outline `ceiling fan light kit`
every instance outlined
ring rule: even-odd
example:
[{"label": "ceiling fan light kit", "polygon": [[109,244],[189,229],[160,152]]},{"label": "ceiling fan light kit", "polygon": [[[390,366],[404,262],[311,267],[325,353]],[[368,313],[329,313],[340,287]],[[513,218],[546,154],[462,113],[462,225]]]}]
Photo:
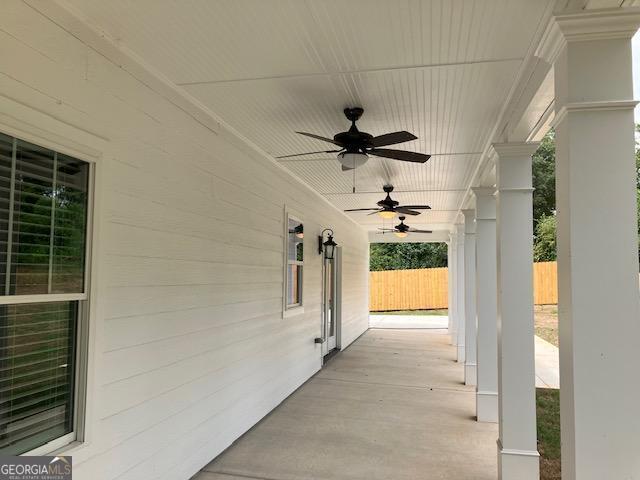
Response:
[{"label": "ceiling fan light kit", "polygon": [[391,219],[395,217],[396,216],[396,212],[392,210],[382,210],[376,213],[382,218],[385,219]]},{"label": "ceiling fan light kit", "polygon": [[346,169],[351,170],[359,167],[363,165],[367,162],[368,158],[367,154],[356,152],[343,152],[338,154],[338,160],[342,165],[344,170]]}]

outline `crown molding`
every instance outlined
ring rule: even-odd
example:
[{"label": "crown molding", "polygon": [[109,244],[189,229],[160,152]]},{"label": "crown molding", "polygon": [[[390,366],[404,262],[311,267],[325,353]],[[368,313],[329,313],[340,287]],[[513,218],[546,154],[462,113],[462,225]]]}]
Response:
[{"label": "crown molding", "polygon": [[575,112],[611,111],[614,110],[634,110],[635,108],[640,102],[633,100],[621,100],[617,101],[608,101],[588,102],[570,103],[563,106],[559,109],[555,116],[552,124],[554,127],[564,120],[567,114]]},{"label": "crown molding", "polygon": [[475,196],[477,197],[494,196],[496,191],[497,190],[493,187],[472,187],[471,189]]},{"label": "crown molding", "polygon": [[608,39],[625,38],[631,39],[640,26],[640,7],[633,7],[626,7],[583,11],[576,13],[569,13],[557,15],[551,18],[545,29],[540,43],[536,51],[535,55],[552,65],[564,47],[568,42],[586,41]]},{"label": "crown molding", "polygon": [[500,159],[526,157],[531,157],[539,147],[540,142],[514,142],[512,143],[500,143],[492,144],[491,148],[493,153],[495,153]]}]

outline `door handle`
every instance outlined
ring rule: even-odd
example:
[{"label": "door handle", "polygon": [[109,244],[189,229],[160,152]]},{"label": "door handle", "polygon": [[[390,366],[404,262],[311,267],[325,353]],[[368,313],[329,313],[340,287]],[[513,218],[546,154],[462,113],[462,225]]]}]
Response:
[{"label": "door handle", "polygon": [[320,337],[316,337],[314,340],[314,343],[319,344],[321,344],[325,342],[325,340],[324,339]]}]

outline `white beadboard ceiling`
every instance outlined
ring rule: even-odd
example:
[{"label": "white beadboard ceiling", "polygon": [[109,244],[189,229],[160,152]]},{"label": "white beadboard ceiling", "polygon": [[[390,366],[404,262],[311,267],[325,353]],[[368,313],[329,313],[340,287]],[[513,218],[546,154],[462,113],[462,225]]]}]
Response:
[{"label": "white beadboard ceiling", "polygon": [[[456,214],[525,57],[549,11],[550,0],[135,0],[67,0],[87,21],[130,50],[211,109],[237,131],[274,157],[332,148],[328,144],[293,133],[299,130],[330,137],[350,126],[341,111],[348,106],[361,106],[366,110],[357,127],[374,135],[407,129],[420,139],[391,147],[433,154],[425,165],[373,158],[355,172],[342,172],[334,156],[325,154],[281,160],[282,164],[341,209],[373,207],[383,196],[382,185],[389,182],[395,186],[394,198],[402,203],[428,203],[433,209],[407,221],[413,226],[444,230],[455,220]],[[371,231],[383,225],[378,217],[355,212],[351,216]]]}]

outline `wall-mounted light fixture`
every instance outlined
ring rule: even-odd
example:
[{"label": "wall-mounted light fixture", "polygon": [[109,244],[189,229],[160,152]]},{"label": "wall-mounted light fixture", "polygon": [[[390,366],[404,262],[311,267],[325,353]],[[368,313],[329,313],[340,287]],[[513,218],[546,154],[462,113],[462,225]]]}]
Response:
[{"label": "wall-mounted light fixture", "polygon": [[300,224],[294,228],[293,232],[297,238],[303,239],[304,237],[303,225],[301,224]]},{"label": "wall-mounted light fixture", "polygon": [[[333,233],[334,233],[332,229],[324,229],[321,234],[318,238],[318,253],[321,254],[324,252],[325,259],[330,260],[334,258],[336,243],[333,239]],[[324,241],[324,236],[325,232],[328,232],[328,237],[326,241]]]}]

